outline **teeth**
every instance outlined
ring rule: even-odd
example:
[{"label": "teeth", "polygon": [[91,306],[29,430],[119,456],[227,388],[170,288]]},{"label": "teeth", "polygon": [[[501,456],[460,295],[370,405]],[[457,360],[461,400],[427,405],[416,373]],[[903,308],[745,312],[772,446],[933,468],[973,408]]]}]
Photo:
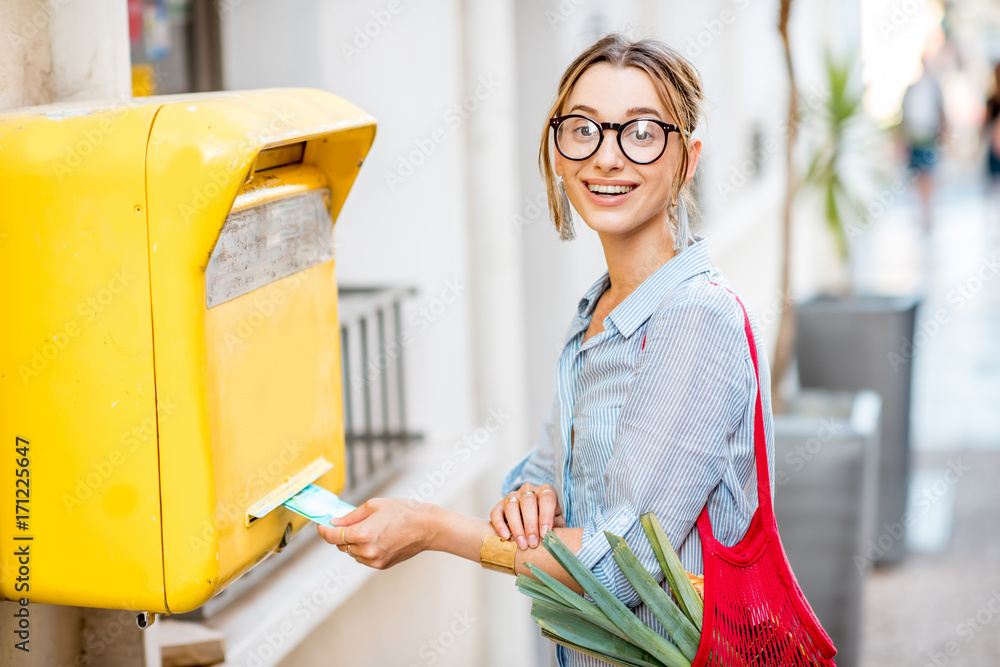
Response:
[{"label": "teeth", "polygon": [[622,194],[627,193],[634,189],[635,185],[602,185],[590,183],[587,185],[592,192],[603,194]]}]

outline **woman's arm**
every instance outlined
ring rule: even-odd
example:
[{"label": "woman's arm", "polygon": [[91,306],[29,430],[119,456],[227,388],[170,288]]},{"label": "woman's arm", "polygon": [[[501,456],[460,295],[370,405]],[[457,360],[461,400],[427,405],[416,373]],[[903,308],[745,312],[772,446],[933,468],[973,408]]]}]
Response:
[{"label": "woman's arm", "polygon": [[[436,505],[405,499],[374,498],[368,501],[347,515],[333,521],[333,527],[318,526],[319,533],[328,543],[336,545],[345,553],[350,545],[350,555],[363,564],[378,569],[385,569],[410,558],[423,551],[439,551],[453,554],[480,563],[480,548],[484,537],[496,535],[490,521],[462,515]],[[525,564],[531,563],[550,574],[575,591],[582,593],[581,589],[543,547],[515,550],[515,573],[531,576]],[[554,528],[556,534],[574,553],[580,550],[583,528]]]}]

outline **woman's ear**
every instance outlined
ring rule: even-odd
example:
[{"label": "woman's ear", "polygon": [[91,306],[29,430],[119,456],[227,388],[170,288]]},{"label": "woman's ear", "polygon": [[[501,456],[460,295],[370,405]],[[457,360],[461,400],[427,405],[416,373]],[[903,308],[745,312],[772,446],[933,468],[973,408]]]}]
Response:
[{"label": "woman's ear", "polygon": [[688,167],[684,182],[686,184],[693,178],[700,156],[702,148],[702,143],[700,139],[696,139],[688,145]]},{"label": "woman's ear", "polygon": [[561,155],[558,151],[554,151],[553,159],[553,163],[554,171],[557,176],[561,178],[563,169],[563,159]]}]

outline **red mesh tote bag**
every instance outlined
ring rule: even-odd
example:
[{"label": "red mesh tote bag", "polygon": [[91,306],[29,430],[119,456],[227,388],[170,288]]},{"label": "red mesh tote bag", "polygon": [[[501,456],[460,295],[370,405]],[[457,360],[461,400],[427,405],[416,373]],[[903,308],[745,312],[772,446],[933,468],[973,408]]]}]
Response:
[{"label": "red mesh tote bag", "polygon": [[702,638],[692,667],[833,667],[836,650],[808,604],[792,572],[779,538],[771,497],[756,345],[746,310],[741,300],[736,297],[744,316],[744,324],[758,386],[755,409],[754,442],[757,479],[758,508],[743,539],[733,547],[726,547],[714,538],[707,508],[702,510],[697,523],[703,549],[705,592]]}]

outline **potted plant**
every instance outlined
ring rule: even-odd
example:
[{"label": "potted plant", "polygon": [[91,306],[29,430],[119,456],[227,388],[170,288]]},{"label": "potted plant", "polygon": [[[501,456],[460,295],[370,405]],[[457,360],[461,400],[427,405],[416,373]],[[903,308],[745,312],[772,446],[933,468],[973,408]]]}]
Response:
[{"label": "potted plant", "polygon": [[[849,268],[847,284],[838,291],[816,297],[796,306],[794,350],[801,387],[840,390],[875,390],[883,399],[880,433],[879,490],[877,526],[894,525],[906,511],[910,461],[909,431],[910,415],[912,342],[919,298],[915,295],[897,296],[859,293],[850,278],[853,272]],[[865,166],[865,117],[862,106],[863,89],[856,81],[859,69],[851,58],[838,62],[827,53],[825,69],[829,94],[821,114],[814,116],[819,139],[801,183],[822,201],[823,215],[843,261],[850,267],[852,259],[851,245],[872,220],[863,218],[865,208],[858,190],[857,172],[872,173]],[[879,564],[899,561],[905,553],[905,539],[895,539],[892,547],[880,554]]]},{"label": "potted plant", "polygon": [[[825,301],[817,299],[796,306],[791,299],[791,247],[793,213],[802,196],[811,194],[820,207],[843,257],[849,255],[845,222],[857,207],[858,197],[844,173],[844,164],[853,156],[847,137],[861,112],[860,95],[853,85],[851,63],[838,64],[828,56],[826,73],[829,92],[815,133],[820,139],[804,170],[799,170],[795,161],[800,116],[788,28],[791,0],[782,0],[779,27],[785,54],[790,93],[786,143],[787,180],[782,222],[784,243],[781,269],[782,313],[772,371],[776,480],[775,511],[787,555],[807,597],[838,650],[837,665],[852,667],[858,661],[862,583],[867,568],[857,567],[855,558],[874,537],[878,512],[880,427],[882,402],[875,393],[860,391],[869,387],[866,379],[839,385],[814,371],[817,364],[845,365],[844,357],[857,352],[850,345],[844,350],[843,330],[820,327],[820,335],[831,333],[834,341],[817,342],[814,311]],[[792,395],[784,395],[785,379],[796,364],[800,373],[799,385],[805,388]],[[858,298],[841,293],[829,301]]]}]

